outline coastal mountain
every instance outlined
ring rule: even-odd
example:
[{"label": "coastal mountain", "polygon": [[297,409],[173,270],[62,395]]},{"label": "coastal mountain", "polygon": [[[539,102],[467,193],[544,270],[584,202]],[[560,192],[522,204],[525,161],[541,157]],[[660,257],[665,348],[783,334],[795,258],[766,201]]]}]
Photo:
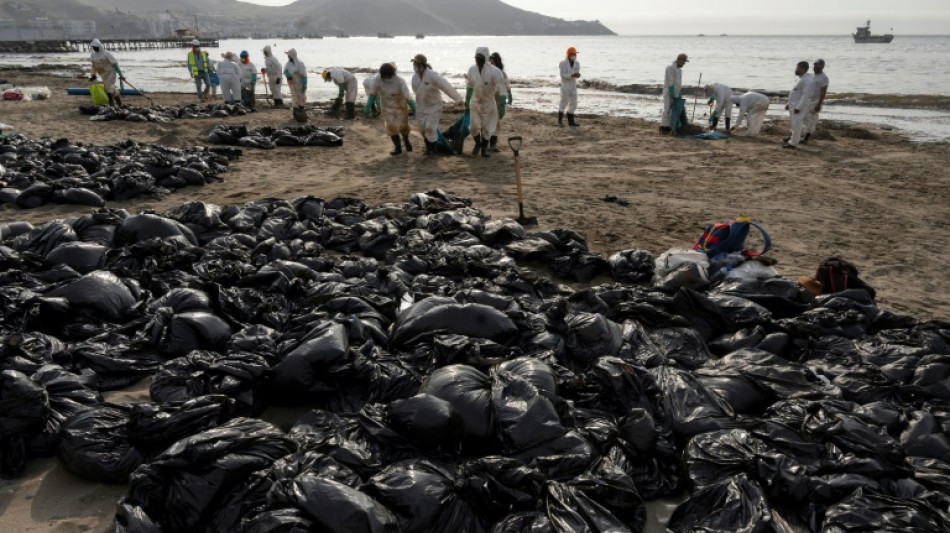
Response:
[{"label": "coastal mountain", "polygon": [[611,35],[615,33],[597,21],[568,21],[515,8],[498,0],[480,0],[476,2],[469,0],[299,0],[282,9],[300,14],[298,20],[302,29],[330,34],[345,33],[352,35],[373,35],[380,33],[411,35],[419,33],[429,35]]},{"label": "coastal mountain", "polygon": [[27,20],[95,20],[101,34],[106,27],[120,38],[170,36],[177,27],[192,31],[195,19],[203,34],[223,37],[286,37],[347,34],[352,36],[401,35],[614,35],[612,31],[598,21],[569,21],[519,9],[496,0],[300,0],[284,7],[271,7],[232,0],[56,0],[34,0],[28,3],[0,1],[0,19]]}]

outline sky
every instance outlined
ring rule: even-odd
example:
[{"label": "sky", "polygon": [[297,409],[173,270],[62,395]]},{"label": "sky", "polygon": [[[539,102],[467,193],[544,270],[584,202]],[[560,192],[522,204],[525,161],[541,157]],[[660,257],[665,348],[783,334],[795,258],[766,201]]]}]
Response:
[{"label": "sky", "polygon": [[[777,2],[762,0],[733,0],[727,1],[705,0],[503,0],[507,4],[523,9],[570,20],[599,20],[617,33],[629,35],[694,35],[700,33],[715,35],[725,33],[737,35],[804,34],[830,35],[853,32],[855,27],[871,18],[873,33],[884,33],[893,28],[894,34],[950,34],[950,0],[801,0]],[[293,0],[241,0],[263,5],[287,5]]]}]

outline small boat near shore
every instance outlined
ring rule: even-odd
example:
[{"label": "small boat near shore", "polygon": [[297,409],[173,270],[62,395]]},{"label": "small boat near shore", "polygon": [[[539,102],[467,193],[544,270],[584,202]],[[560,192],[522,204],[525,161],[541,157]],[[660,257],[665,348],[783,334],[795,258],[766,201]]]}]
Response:
[{"label": "small boat near shore", "polygon": [[378,38],[383,39],[390,39],[394,38],[394,36],[390,34],[386,33],[378,33],[377,36]]},{"label": "small boat near shore", "polygon": [[425,39],[425,35],[423,34],[418,34],[414,37],[417,39]]},{"label": "small boat near shore", "polygon": [[865,26],[860,26],[856,28],[856,33],[852,34],[855,43],[890,43],[894,37],[891,33],[880,35],[873,35],[870,30],[870,20],[868,20]]}]

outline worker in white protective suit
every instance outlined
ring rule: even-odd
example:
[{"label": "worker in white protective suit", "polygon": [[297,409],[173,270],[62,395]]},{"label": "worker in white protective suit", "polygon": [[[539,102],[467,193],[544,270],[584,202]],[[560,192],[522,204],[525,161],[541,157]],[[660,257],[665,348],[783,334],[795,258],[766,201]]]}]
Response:
[{"label": "worker in white protective suit", "polygon": [[568,121],[569,126],[578,126],[574,118],[574,114],[576,110],[578,97],[577,92],[577,80],[581,77],[580,70],[580,65],[576,58],[578,51],[573,47],[569,47],[566,54],[567,58],[559,63],[559,71],[561,80],[560,85],[560,99],[558,117],[558,126],[563,127],[563,118],[566,110]]},{"label": "worker in white protective suit", "polygon": [[813,76],[808,73],[809,65],[807,61],[802,61],[797,64],[795,73],[799,80],[790,92],[786,108],[789,112],[790,122],[790,135],[783,144],[783,148],[795,149],[800,141],[803,129],[804,122],[812,105],[813,89]]},{"label": "worker in white protective suit", "polygon": [[381,106],[386,134],[391,138],[395,149],[389,154],[394,157],[403,153],[400,137],[404,143],[406,152],[412,152],[412,146],[409,139],[410,128],[409,123],[409,110],[415,111],[415,101],[407,83],[402,77],[396,75],[395,65],[391,63],[384,63],[379,70],[379,78],[375,90]]},{"label": "worker in white protective suit", "polygon": [[241,76],[240,75],[241,89],[241,100],[242,104],[252,109],[256,108],[255,90],[257,78],[257,68],[250,60],[249,54],[247,50],[240,52],[240,61],[239,65]]},{"label": "worker in white protective suit", "polygon": [[426,145],[426,155],[434,155],[438,153],[437,146],[439,126],[443,108],[442,93],[446,94],[458,105],[463,103],[463,98],[448,81],[432,69],[432,66],[428,64],[426,56],[418,53],[412,60],[414,72],[411,83],[416,97],[416,118],[418,126]]},{"label": "worker in white protective suit", "polygon": [[489,157],[488,148],[490,137],[496,133],[500,107],[506,106],[507,94],[504,75],[501,71],[487,62],[490,53],[488,47],[480,47],[476,49],[475,64],[471,66],[466,76],[466,106],[470,111],[470,133],[473,137],[475,144],[473,155],[480,153],[484,157]]},{"label": "worker in white protective suit", "polygon": [[284,67],[284,76],[290,88],[292,97],[292,106],[296,113],[302,113],[306,103],[307,77],[307,73],[305,65],[297,56],[297,52],[293,47],[286,52],[288,59]]},{"label": "worker in white protective suit", "polygon": [[733,127],[737,129],[745,118],[748,124],[745,135],[750,136],[758,135],[764,122],[770,103],[769,97],[763,94],[751,91],[741,95],[732,97],[732,101],[739,109],[737,120]]},{"label": "worker in white protective suit", "polygon": [[830,82],[829,78],[824,72],[825,63],[823,59],[818,59],[813,66],[814,73],[813,80],[813,90],[812,105],[807,117],[805,119],[803,130],[805,134],[801,142],[803,144],[807,143],[816,129],[817,124],[819,120],[819,116]]},{"label": "worker in white protective suit", "polygon": [[271,46],[269,44],[263,48],[263,53],[265,57],[265,66],[260,70],[264,76],[273,99],[274,107],[283,107],[281,88],[282,70],[280,62],[273,54]]},{"label": "worker in white protective suit", "polygon": [[109,101],[109,105],[122,105],[120,97],[116,88],[116,77],[124,81],[124,77],[115,57],[109,52],[104,49],[99,39],[94,39],[90,44],[90,58],[92,67],[91,70],[90,81],[95,81],[97,76],[102,78],[104,89]]},{"label": "worker in white protective suit", "polygon": [[675,61],[666,67],[664,78],[663,93],[663,109],[661,120],[660,133],[669,133],[672,131],[670,125],[672,104],[674,99],[681,98],[682,86],[682,69],[687,62],[689,62],[687,54],[682,53],[677,56]]},{"label": "worker in white protective suit", "polygon": [[379,99],[377,93],[377,89],[380,79],[380,73],[364,78],[362,83],[364,91],[367,96],[367,100],[363,110],[363,117],[374,117],[380,114],[380,108]]},{"label": "worker in white protective suit", "polygon": [[708,104],[715,106],[709,117],[710,130],[716,130],[720,119],[724,119],[726,130],[728,133],[731,129],[731,124],[733,91],[727,85],[720,83],[715,83],[706,85],[705,90],[708,97]]},{"label": "worker in white protective suit", "polygon": [[220,55],[222,55],[223,60],[218,63],[217,68],[224,103],[232,104],[240,102],[241,86],[240,82],[241,76],[241,70],[236,61],[236,57],[233,52],[229,51]]},{"label": "worker in white protective suit", "polygon": [[[505,86],[507,90],[506,95],[507,96],[506,105],[499,108],[499,126],[505,115],[506,107],[511,105],[513,100],[510,81],[504,69],[504,66],[502,58],[498,52],[493,52],[489,58],[491,65],[499,69],[504,76]],[[496,133],[490,137],[489,149],[493,152],[499,152],[500,150],[497,146],[498,133],[496,128]]]},{"label": "worker in white protective suit", "polygon": [[358,94],[358,86],[356,77],[350,72],[341,68],[337,67],[322,71],[322,77],[326,83],[333,82],[339,87],[339,93],[335,100],[337,104],[342,103],[345,94],[345,111],[344,118],[350,120],[355,118],[355,104]]}]

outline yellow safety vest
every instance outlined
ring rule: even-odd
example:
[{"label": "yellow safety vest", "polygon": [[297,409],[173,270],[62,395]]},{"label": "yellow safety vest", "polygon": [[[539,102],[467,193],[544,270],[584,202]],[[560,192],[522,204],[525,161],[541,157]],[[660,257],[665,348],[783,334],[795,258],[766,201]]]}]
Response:
[{"label": "yellow safety vest", "polygon": [[[188,63],[193,77],[198,75],[198,69],[196,59],[193,51],[188,51]],[[211,70],[208,58],[208,54],[204,51],[198,52],[202,55],[204,63],[204,72],[210,72]]]}]

